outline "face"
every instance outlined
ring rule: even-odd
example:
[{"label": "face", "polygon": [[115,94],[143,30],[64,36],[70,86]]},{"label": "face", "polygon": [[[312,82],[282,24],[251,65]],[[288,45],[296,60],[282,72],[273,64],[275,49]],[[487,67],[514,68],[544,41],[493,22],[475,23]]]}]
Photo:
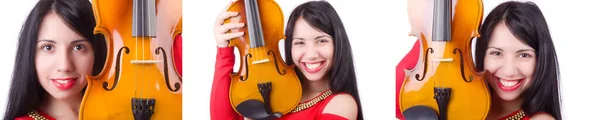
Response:
[{"label": "face", "polygon": [[38,77],[41,85],[50,95],[56,99],[65,99],[76,96],[81,97],[81,92],[87,83],[85,76],[91,74],[94,61],[94,56],[91,44],[84,38],[68,27],[56,13],[52,12],[45,16],[41,24],[36,47],[35,64]]},{"label": "face", "polygon": [[521,94],[529,85],[532,79],[532,75],[534,71],[536,62],[536,53],[533,48],[523,43],[512,34],[506,26],[504,22],[500,22],[495,28],[490,39],[484,60],[484,68],[492,73],[493,77],[487,81],[494,90],[499,98],[506,101],[511,101],[519,98]]},{"label": "face", "polygon": [[296,22],[294,27],[293,34],[293,38],[291,51],[292,57],[294,63],[301,71],[304,76],[310,81],[316,81],[326,79],[326,75],[331,68],[332,61],[334,48],[333,45],[333,40],[331,36],[325,33],[311,27],[303,18],[299,18]]}]

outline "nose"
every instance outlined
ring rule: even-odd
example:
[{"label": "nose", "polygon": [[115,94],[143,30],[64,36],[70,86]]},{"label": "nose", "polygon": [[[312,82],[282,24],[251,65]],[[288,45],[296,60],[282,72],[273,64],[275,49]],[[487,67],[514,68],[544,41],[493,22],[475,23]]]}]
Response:
[{"label": "nose", "polygon": [[504,61],[504,65],[501,66],[499,71],[506,77],[513,77],[517,75],[519,70],[518,69],[518,65],[517,67],[515,63],[514,63],[515,61],[511,59],[507,59]]},{"label": "nose", "polygon": [[316,45],[307,45],[306,49],[304,49],[305,51],[304,58],[309,59],[307,60],[312,60],[318,58],[319,54],[316,47],[314,46]]},{"label": "nose", "polygon": [[55,61],[58,73],[59,72],[70,72],[74,70],[70,51],[67,49],[68,50],[64,50],[57,53],[55,57],[56,57]]}]

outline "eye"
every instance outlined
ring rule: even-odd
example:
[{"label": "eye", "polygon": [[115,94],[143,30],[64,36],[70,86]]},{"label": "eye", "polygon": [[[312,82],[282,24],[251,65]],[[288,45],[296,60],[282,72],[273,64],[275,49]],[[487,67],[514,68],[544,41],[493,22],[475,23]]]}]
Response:
[{"label": "eye", "polygon": [[329,42],[329,40],[323,39],[316,41],[319,43],[325,43]]},{"label": "eye", "polygon": [[533,57],[533,55],[526,53],[523,53],[519,54],[519,57],[524,58],[529,58]]},{"label": "eye", "polygon": [[85,50],[85,46],[81,44],[78,44],[74,46],[73,49],[74,50],[78,51]]},{"label": "eye", "polygon": [[52,51],[53,50],[53,46],[51,45],[42,45],[42,50],[47,51]]},{"label": "eye", "polygon": [[501,52],[497,51],[493,51],[489,53],[492,55],[496,56],[500,56],[503,54]]},{"label": "eye", "polygon": [[304,43],[304,41],[297,41],[293,42],[293,45],[303,45]]}]

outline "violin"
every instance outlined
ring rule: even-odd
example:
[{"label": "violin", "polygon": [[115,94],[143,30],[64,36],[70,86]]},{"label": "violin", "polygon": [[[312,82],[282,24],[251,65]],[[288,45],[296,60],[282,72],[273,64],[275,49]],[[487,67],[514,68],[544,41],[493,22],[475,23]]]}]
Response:
[{"label": "violin", "polygon": [[[464,120],[479,119],[485,119],[490,107],[490,93],[484,79],[489,73],[486,71],[477,71],[474,66],[471,44],[473,38],[479,37],[478,30],[482,20],[483,12],[482,0],[409,0],[409,11],[416,12],[409,16],[411,21],[411,30],[409,35],[417,37],[421,40],[421,47],[419,59],[416,68],[409,70],[405,70],[406,76],[400,92],[399,107],[403,114],[407,119],[428,117],[434,119],[446,120],[447,119],[453,120],[458,119]],[[429,111],[434,114],[423,114],[423,111]]]},{"label": "violin", "polygon": [[96,76],[86,76],[88,84],[79,110],[79,119],[87,119],[140,120],[173,120],[182,119],[182,96],[181,77],[175,72],[172,59],[167,57],[172,55],[172,45],[174,38],[182,32],[181,26],[182,22],[181,0],[93,0],[92,4],[95,17],[97,23],[94,30],[94,34],[100,34],[105,36],[107,45],[107,59],[101,73]]},{"label": "violin", "polygon": [[269,119],[278,118],[290,112],[296,107],[300,100],[302,93],[301,83],[295,72],[293,65],[288,65],[284,63],[279,50],[278,43],[285,38],[283,32],[284,26],[284,22],[282,10],[276,2],[272,0],[239,0],[232,3],[227,11],[238,11],[240,16],[225,20],[225,23],[246,23],[246,27],[229,31],[230,32],[245,32],[244,36],[230,40],[229,46],[233,46],[239,49],[240,67],[238,71],[231,74],[231,82],[229,95],[231,104],[237,113],[247,118],[254,119]]}]

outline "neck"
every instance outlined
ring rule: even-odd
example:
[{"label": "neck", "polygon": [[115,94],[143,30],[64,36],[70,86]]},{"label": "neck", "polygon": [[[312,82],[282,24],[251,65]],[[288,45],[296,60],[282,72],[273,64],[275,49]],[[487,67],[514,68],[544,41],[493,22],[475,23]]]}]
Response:
[{"label": "neck", "polygon": [[46,95],[48,96],[45,102],[46,103],[42,105],[41,110],[45,113],[54,118],[59,119],[77,119],[78,117],[79,109],[82,98],[83,95],[79,94],[75,95],[65,99],[57,99],[51,96],[52,95]]},{"label": "neck", "polygon": [[498,119],[502,117],[510,114],[520,109],[521,109],[522,99],[520,96],[514,100],[508,101],[506,101],[500,98],[496,95],[492,95],[492,101],[489,115],[494,116],[493,118],[498,118]]},{"label": "neck", "polygon": [[318,96],[320,94],[323,92],[324,92],[330,88],[329,85],[329,79],[325,77],[320,80],[313,81],[305,79],[303,79],[303,83],[302,85],[303,89],[302,93],[302,97],[301,101],[306,101]]}]

